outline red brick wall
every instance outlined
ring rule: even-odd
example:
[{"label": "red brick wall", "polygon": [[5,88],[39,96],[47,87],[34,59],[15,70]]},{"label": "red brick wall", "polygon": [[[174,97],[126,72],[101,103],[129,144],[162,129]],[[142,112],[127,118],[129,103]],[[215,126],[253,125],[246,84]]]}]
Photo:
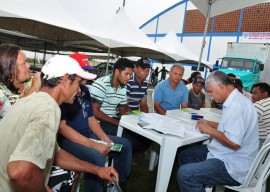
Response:
[{"label": "red brick wall", "polygon": [[[263,4],[257,5],[251,7],[245,8],[244,11],[242,23],[241,27],[240,32],[270,32],[270,3]],[[220,15],[215,17],[213,32],[237,32],[239,23],[240,15],[240,10]],[[200,11],[196,10],[190,10],[186,12],[186,22],[184,28],[184,33],[203,33],[206,19],[204,15],[202,15]],[[208,28],[208,32],[210,32],[211,26],[213,21],[210,19]]]}]

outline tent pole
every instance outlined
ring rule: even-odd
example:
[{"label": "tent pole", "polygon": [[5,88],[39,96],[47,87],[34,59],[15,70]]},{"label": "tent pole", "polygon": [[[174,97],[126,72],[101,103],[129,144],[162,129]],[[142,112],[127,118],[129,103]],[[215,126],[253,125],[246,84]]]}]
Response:
[{"label": "tent pole", "polygon": [[109,63],[110,51],[110,47],[112,46],[109,46],[108,53],[107,62],[106,69],[106,73],[105,73],[107,77],[108,73],[108,67]]},{"label": "tent pole", "polygon": [[208,27],[210,14],[212,4],[212,0],[209,0],[209,4],[207,14],[206,22],[205,26],[203,39],[200,52],[199,60],[197,68],[197,71],[199,71],[201,63],[203,52],[204,46],[205,48],[205,43],[206,35]]}]

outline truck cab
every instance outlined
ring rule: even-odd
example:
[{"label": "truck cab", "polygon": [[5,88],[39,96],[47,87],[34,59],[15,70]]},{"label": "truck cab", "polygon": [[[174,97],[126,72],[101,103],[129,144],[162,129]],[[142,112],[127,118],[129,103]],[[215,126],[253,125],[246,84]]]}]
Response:
[{"label": "truck cab", "polygon": [[227,74],[229,73],[233,73],[238,78],[242,80],[243,84],[243,89],[247,91],[251,90],[253,84],[258,83],[260,80],[260,72],[263,71],[264,65],[260,60],[252,58],[229,57],[228,57],[223,57],[221,63],[219,70]]}]

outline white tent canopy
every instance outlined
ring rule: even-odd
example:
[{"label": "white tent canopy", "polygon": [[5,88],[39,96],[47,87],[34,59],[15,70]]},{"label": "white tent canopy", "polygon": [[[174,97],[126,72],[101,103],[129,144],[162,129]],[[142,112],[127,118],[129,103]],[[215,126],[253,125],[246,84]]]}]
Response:
[{"label": "white tent canopy", "polygon": [[168,55],[145,35],[144,32],[134,25],[127,15],[125,9],[121,7],[121,10],[112,18],[108,21],[94,29],[94,33],[104,38],[94,37],[94,38],[105,45],[110,48],[112,52],[123,57],[132,56],[140,56],[138,57],[144,56],[152,59],[170,61],[174,60]]},{"label": "white tent canopy", "polygon": [[[175,59],[175,61],[182,62],[180,61],[186,60],[195,61],[193,62],[198,63],[199,59],[199,56],[195,54],[191,51],[183,44],[180,42],[174,30],[171,29],[167,34],[166,36],[159,40],[156,44],[164,50],[165,50],[166,53]],[[203,60],[201,62],[210,68],[212,68],[212,66],[210,62]]]},{"label": "white tent canopy", "polygon": [[90,30],[86,28],[70,15],[68,11],[56,0],[49,0],[44,3],[39,1],[31,0],[22,1],[14,0],[0,0],[0,24],[1,24],[0,28],[11,31],[14,35],[16,34],[23,34],[30,35],[29,37],[33,39],[38,39],[50,42],[60,47],[61,46],[63,47],[73,45],[82,46],[82,44],[88,44],[102,48],[106,47],[100,43],[92,38],[91,35],[95,35]]}]

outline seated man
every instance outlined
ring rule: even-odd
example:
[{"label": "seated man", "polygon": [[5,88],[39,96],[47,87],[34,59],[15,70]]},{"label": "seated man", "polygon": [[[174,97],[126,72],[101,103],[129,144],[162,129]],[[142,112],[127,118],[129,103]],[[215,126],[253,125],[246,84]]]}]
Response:
[{"label": "seated man", "polygon": [[63,169],[96,174],[102,178],[112,182],[111,174],[115,175],[118,179],[118,173],[111,167],[105,168],[95,166],[84,161],[80,160],[58,147],[56,141],[56,137],[58,130],[60,118],[60,110],[58,105],[62,104],[63,102],[72,103],[75,96],[79,90],[79,84],[81,77],[92,80],[93,76],[83,71],[75,60],[66,56],[55,56],[47,61],[42,70],[42,86],[39,92],[21,99],[13,106],[0,122],[0,130],[1,134],[6,136],[1,138],[0,144],[2,146],[0,150],[1,155],[0,164],[0,191],[50,191],[47,185],[52,163],[63,168]]},{"label": "seated man", "polygon": [[251,92],[252,94],[252,99],[253,103],[254,103],[261,100],[269,97],[270,95],[270,88],[269,84],[262,82],[255,84],[252,86]]},{"label": "seated man", "polygon": [[[131,168],[132,151],[130,142],[124,138],[113,136],[108,136],[102,129],[93,114],[91,100],[89,90],[85,85],[87,80],[83,79],[80,83],[80,88],[81,92],[77,94],[73,103],[74,104],[67,104],[65,103],[61,105],[61,117],[58,140],[58,143],[61,148],[67,151],[80,159],[101,167],[105,166],[105,156],[108,155],[113,158],[113,164],[116,170],[119,174],[120,184],[123,186],[126,182],[127,176],[129,175]],[[104,184],[103,181],[93,174],[84,174],[84,191],[87,192],[89,191],[102,192]],[[120,152],[111,152],[109,147],[111,143],[122,144],[123,146]],[[74,59],[76,59],[83,69],[83,60],[77,57]],[[100,140],[103,143],[96,142],[90,139]]]},{"label": "seated man", "polygon": [[188,95],[188,103],[190,108],[197,109],[204,108],[205,106],[205,95],[202,91],[202,90],[204,86],[204,79],[201,77],[196,77],[193,79],[192,88],[189,90]]},{"label": "seated man", "polygon": [[[143,112],[148,113],[147,98],[148,83],[146,81],[147,76],[149,75],[150,67],[150,61],[146,58],[140,58],[136,63],[132,77],[128,82],[127,85],[127,89],[128,107],[132,110],[139,110]],[[136,144],[142,148],[136,148],[137,152],[142,152],[148,149],[152,142],[148,139],[133,132],[129,131],[128,131],[130,135],[132,135],[135,140],[136,138]]]},{"label": "seated man", "polygon": [[262,146],[265,140],[270,132],[270,120],[269,122],[270,114],[270,86],[266,83],[258,83],[253,85],[252,94],[254,102],[255,101],[254,105],[256,109],[258,116],[259,129],[259,133],[260,147]]},{"label": "seated man", "polygon": [[150,63],[148,59],[146,58],[140,58],[136,63],[135,69],[131,79],[127,82],[127,87],[128,107],[132,110],[139,110],[143,112],[148,113],[147,99],[147,95],[148,85],[146,81],[147,76],[149,75],[150,67]]},{"label": "seated man", "polygon": [[93,111],[96,118],[100,120],[100,124],[103,129],[107,134],[112,135],[116,135],[119,123],[120,116],[126,114],[127,110],[127,103],[126,86],[132,74],[134,66],[132,61],[125,58],[119,58],[114,65],[113,74],[103,77],[101,77],[94,82],[90,87],[90,92],[92,100],[93,106]]},{"label": "seated man", "polygon": [[208,145],[198,145],[188,148],[179,151],[178,155],[180,167],[177,174],[177,179],[180,190],[186,192],[205,191],[205,186],[227,185],[234,186],[240,185],[244,180],[258,152],[259,145],[258,122],[256,116],[256,111],[251,101],[242,94],[233,86],[231,81],[227,75],[220,71],[214,71],[207,77],[207,89],[210,95],[218,102],[223,103],[223,114],[219,124],[213,121],[199,120],[196,126],[201,132],[209,135],[212,139]]},{"label": "seated man", "polygon": [[177,109],[182,108],[187,108],[188,106],[188,90],[186,86],[181,82],[184,72],[184,68],[181,64],[176,64],[171,67],[169,74],[169,78],[159,83],[156,87],[154,91],[154,108],[156,112],[160,114],[165,115],[167,110]]}]

